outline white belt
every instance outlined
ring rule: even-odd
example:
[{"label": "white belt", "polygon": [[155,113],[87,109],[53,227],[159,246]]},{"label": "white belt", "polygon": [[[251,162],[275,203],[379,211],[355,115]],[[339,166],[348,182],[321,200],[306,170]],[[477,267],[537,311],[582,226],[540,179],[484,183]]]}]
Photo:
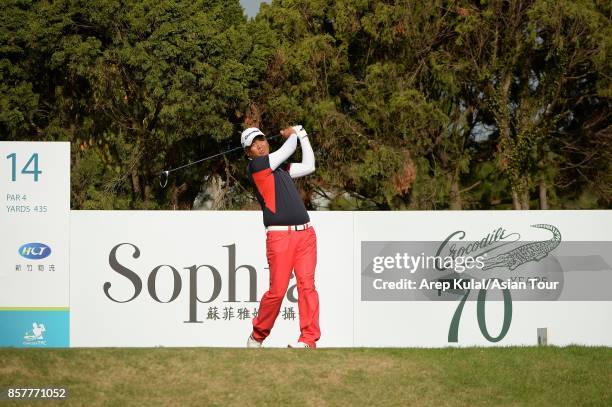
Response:
[{"label": "white belt", "polygon": [[310,228],[311,226],[310,222],[300,225],[272,226],[268,226],[265,231],[302,231]]}]

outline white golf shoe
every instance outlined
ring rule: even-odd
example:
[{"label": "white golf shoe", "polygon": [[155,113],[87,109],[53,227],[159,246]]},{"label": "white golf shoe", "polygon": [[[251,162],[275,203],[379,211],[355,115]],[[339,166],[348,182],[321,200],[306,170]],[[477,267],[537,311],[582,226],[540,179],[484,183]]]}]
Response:
[{"label": "white golf shoe", "polygon": [[307,344],[303,342],[298,342],[296,343],[292,343],[288,344],[287,348],[311,348],[310,345]]},{"label": "white golf shoe", "polygon": [[262,346],[262,342],[260,342],[254,339],[252,335],[252,334],[248,337],[247,344],[246,343],[247,348],[261,348]]}]

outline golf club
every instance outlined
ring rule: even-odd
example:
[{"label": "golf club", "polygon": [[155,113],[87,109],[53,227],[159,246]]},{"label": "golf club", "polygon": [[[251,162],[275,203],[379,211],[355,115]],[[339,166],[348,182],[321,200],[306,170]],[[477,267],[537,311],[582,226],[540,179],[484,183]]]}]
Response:
[{"label": "golf club", "polygon": [[[243,149],[242,145],[229,150],[209,156],[187,164],[174,168],[160,172],[160,187],[165,188],[168,182],[169,174],[171,173],[208,160],[239,150]],[[271,140],[279,137],[281,135],[279,134],[265,138],[268,140]]]}]

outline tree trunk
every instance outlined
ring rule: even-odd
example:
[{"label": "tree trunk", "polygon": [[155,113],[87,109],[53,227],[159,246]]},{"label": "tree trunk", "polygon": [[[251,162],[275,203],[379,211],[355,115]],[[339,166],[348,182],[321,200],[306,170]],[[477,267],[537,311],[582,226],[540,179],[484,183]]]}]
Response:
[{"label": "tree trunk", "polygon": [[137,200],[141,198],[142,194],[139,177],[138,173],[135,169],[131,171],[131,176],[133,191],[133,200]]},{"label": "tree trunk", "polygon": [[529,210],[530,209],[529,200],[529,192],[528,190],[524,190],[521,197],[521,209],[525,210]]},{"label": "tree trunk", "polygon": [[528,180],[526,176],[522,178],[521,183],[522,190],[521,199],[521,205],[523,210],[529,210],[530,208],[529,201],[530,203],[529,195],[529,191]]},{"label": "tree trunk", "polygon": [[211,210],[220,210],[225,209],[225,205],[226,191],[224,187],[224,182],[220,176],[214,175],[211,180],[210,190],[210,194],[212,198]]},{"label": "tree trunk", "polygon": [[450,197],[450,209],[453,210],[462,210],[462,201],[461,199],[459,183],[455,177],[451,180]]},{"label": "tree trunk", "polygon": [[520,202],[518,193],[515,188],[512,188],[512,192],[513,208],[514,210],[518,210],[522,209],[521,206],[521,202]]},{"label": "tree trunk", "polygon": [[184,192],[187,190],[187,184],[183,183],[178,187],[173,183],[171,198],[173,209],[175,210],[180,207],[179,206],[179,196]]},{"label": "tree trunk", "polygon": [[545,181],[541,180],[539,184],[539,193],[540,209],[544,210],[548,210],[547,193],[547,186]]}]

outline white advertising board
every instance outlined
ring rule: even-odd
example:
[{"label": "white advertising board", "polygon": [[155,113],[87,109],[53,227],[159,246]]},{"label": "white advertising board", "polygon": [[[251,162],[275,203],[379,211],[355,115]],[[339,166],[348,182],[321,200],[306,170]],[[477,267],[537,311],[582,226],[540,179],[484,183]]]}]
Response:
[{"label": "white advertising board", "polygon": [[[268,286],[268,275],[265,246],[265,233],[260,212],[160,211],[72,211],[71,276],[71,346],[208,346],[243,347],[251,331],[253,314]],[[320,324],[323,336],[318,345],[330,347],[353,346],[353,285],[352,276],[353,240],[353,213],[320,212],[311,214],[318,241],[318,262],[315,279],[320,298]],[[268,347],[284,347],[298,339],[299,333],[296,280],[292,278],[273,331],[266,341]]]},{"label": "white advertising board", "polygon": [[[550,344],[612,345],[612,304],[606,284],[590,285],[611,278],[612,250],[603,253],[609,245],[612,216],[608,211],[467,212],[312,212],[311,217],[318,235],[318,261],[316,281],[321,303],[321,347],[414,347],[536,345],[538,328],[546,328]],[[137,212],[73,211],[72,216],[71,273],[71,346],[243,346],[251,326],[251,319],[268,284],[265,254],[265,238],[260,212]],[[462,302],[465,290],[439,302],[431,289],[397,297],[397,290],[368,290],[374,279],[388,275],[372,273],[372,263],[363,261],[376,246],[379,254],[418,242],[427,242],[439,245],[446,240],[458,248],[470,241],[478,241],[493,255],[518,252],[547,244],[550,251],[540,258],[524,258],[516,268],[481,271],[485,277],[526,276],[552,281],[561,277],[564,285],[551,296],[536,290],[526,294],[515,291],[504,301],[503,290],[472,289]],[[298,312],[292,280],[277,322],[265,346],[283,347],[298,336]],[[578,256],[568,256],[572,243],[584,243]],[[587,259],[581,270],[571,258]],[[390,275],[402,277],[405,270],[393,269]],[[252,272],[257,284],[249,281]]]},{"label": "white advertising board", "polygon": [[[609,295],[612,213],[608,211],[441,211],[437,212],[355,212],[355,273],[355,283],[355,346],[426,347],[458,346],[537,345],[537,328],[547,328],[549,344],[560,345],[576,344],[612,346],[612,305]],[[371,259],[361,251],[369,244],[376,246],[381,255],[386,248],[393,248],[391,255],[396,254],[399,242],[431,242],[439,247],[451,236],[456,248],[467,247],[468,242],[484,242],[489,255],[496,253],[490,249],[507,252],[514,248],[530,249],[531,243],[548,242],[555,239],[551,230],[556,230],[566,246],[559,246],[539,260],[533,252],[511,271],[503,268],[496,276],[541,276],[544,265],[544,279],[552,280],[560,275],[564,283],[560,297],[541,300],[542,291],[534,293],[534,301],[514,300],[523,293],[513,291],[513,298],[504,303],[500,290],[488,290],[487,299],[479,312],[477,297],[482,290],[473,289],[461,308],[464,291],[448,301],[414,300],[414,296],[407,295],[398,300],[395,289],[380,290],[381,294],[372,291],[378,274],[374,273]],[[564,256],[570,250],[578,244],[581,251],[579,256]],[[398,277],[407,277],[407,270],[397,268],[392,270]],[[493,269],[481,272],[487,277],[494,273]],[[505,246],[505,240],[516,241],[514,245]],[[542,228],[541,224],[553,226],[547,230]],[[560,263],[563,267],[555,268],[550,265]],[[598,285],[597,281],[606,281],[605,286]],[[572,297],[567,297],[566,292],[574,292]],[[418,282],[419,271],[413,275]],[[442,253],[452,245],[447,243]],[[592,301],[593,297],[607,301]]]}]

